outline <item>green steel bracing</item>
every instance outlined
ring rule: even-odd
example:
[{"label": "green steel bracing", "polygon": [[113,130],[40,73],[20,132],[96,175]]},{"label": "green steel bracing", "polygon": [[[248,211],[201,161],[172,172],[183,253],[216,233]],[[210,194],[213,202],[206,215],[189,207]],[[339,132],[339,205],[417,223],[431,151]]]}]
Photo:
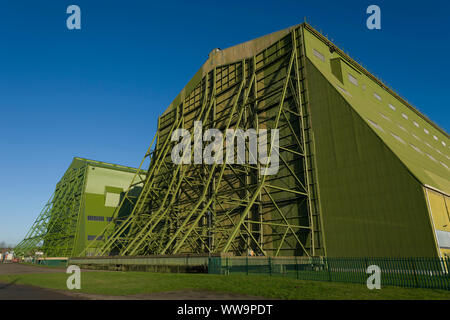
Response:
[{"label": "green steel bracing", "polygon": [[[108,225],[109,220],[120,200],[120,196],[124,189],[130,185],[132,176],[135,183],[131,186],[132,192],[126,197],[127,201],[136,198],[145,178],[146,174],[133,168],[96,161],[76,157],[56,186],[54,194],[48,202],[24,238],[15,249],[18,256],[25,256],[34,255],[39,251],[47,257],[68,257],[77,255],[89,245],[98,246],[97,232],[102,232],[103,226]],[[127,208],[123,206],[121,213]]]},{"label": "green steel bracing", "polygon": [[[113,172],[83,174],[82,166],[71,167],[57,188],[55,193],[17,249],[21,252],[44,250],[52,255],[107,256],[128,256],[184,254],[246,255],[250,253],[283,259],[287,256],[303,256],[305,260],[325,257],[432,257],[449,255],[450,159],[448,134],[414,108],[308,24],[304,23],[222,50],[212,50],[208,59],[158,119],[157,132],[138,169],[125,168],[126,177]],[[235,143],[237,128],[247,133],[252,129],[259,133],[258,152],[262,136],[268,141],[267,161],[273,155],[280,159],[277,173],[266,175],[272,163],[256,158],[250,137],[244,138],[245,156],[233,164],[227,163],[227,146],[236,154],[239,147],[222,144],[222,162],[202,163],[202,156],[213,144],[199,130],[218,129],[228,141],[227,129],[234,129],[229,139]],[[171,153],[180,141],[172,141],[172,136],[179,128],[189,132],[191,145],[190,164],[174,164]],[[85,206],[89,214],[107,219],[91,223],[86,222]],[[275,128],[279,134],[278,149],[274,148]],[[106,199],[110,190],[117,192]],[[194,151],[200,146],[200,156]]]},{"label": "green steel bracing", "polygon": [[[237,255],[247,254],[250,248],[258,255],[273,256],[299,255],[310,256],[324,253],[324,246],[321,236],[319,213],[315,188],[313,142],[311,134],[304,69],[305,62],[302,31],[299,26],[254,56],[223,65],[218,65],[203,73],[202,77],[195,77],[189,91],[184,93],[184,97],[175,99],[176,104],[159,118],[154,150],[147,152],[141,164],[150,159],[147,177],[139,197],[126,201],[127,195],[115,213],[113,220],[103,231],[101,243],[97,248],[89,246],[81,255],[131,255],[197,253],[222,253],[231,252]],[[279,129],[280,135],[278,155],[280,159],[279,170],[275,175],[266,175],[270,163],[229,164],[225,163],[177,165],[172,162],[171,151],[175,143],[171,141],[172,132],[179,127],[188,130],[193,138],[195,121],[202,121],[203,129],[216,128],[224,132],[228,129],[267,129],[268,143],[268,159],[272,155],[273,135],[269,134],[271,129]],[[132,206],[131,214],[120,215],[125,206]],[[249,141],[246,141],[246,159],[250,158]]]},{"label": "green steel bracing", "polygon": [[84,185],[86,173],[86,166],[70,168],[57,185],[54,195],[48,202],[23,240],[15,248],[16,255],[33,255],[37,251],[45,252],[45,256],[53,256],[68,257],[73,254],[74,246],[76,241],[78,221],[82,198],[82,190]]},{"label": "green steel bracing", "polygon": [[56,188],[51,217],[49,221],[48,229],[45,235],[42,247],[47,256],[54,256],[68,257],[73,255],[76,241],[78,224],[83,198],[83,190],[86,178],[87,164],[78,168],[69,169],[58,184]]},{"label": "green steel bracing", "polygon": [[34,255],[35,252],[41,250],[44,240],[44,236],[47,232],[50,219],[51,215],[51,211],[53,203],[54,194],[53,194],[42,210],[38,216],[30,229],[22,241],[15,247],[14,251],[17,256]]}]

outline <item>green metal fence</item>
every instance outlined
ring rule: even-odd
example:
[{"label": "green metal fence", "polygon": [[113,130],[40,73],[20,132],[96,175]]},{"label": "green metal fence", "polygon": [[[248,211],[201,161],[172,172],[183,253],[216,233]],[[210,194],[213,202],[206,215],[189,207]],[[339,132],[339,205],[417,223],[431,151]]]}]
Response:
[{"label": "green metal fence", "polygon": [[68,262],[68,259],[37,259],[32,262],[41,265],[59,267],[66,267]]},{"label": "green metal fence", "polygon": [[296,258],[236,257],[227,258],[223,257],[210,257],[208,263],[208,274],[261,274],[273,276],[280,276],[303,280],[310,280],[357,283],[366,284],[370,274],[366,272],[368,267],[372,265],[378,266],[381,271],[381,286],[395,286],[419,288],[428,288],[450,290],[450,258],[306,258],[300,257]]},{"label": "green metal fence", "polygon": [[207,254],[190,255],[186,254],[181,254],[177,255],[160,255],[138,256],[114,256],[92,257],[71,257],[68,262],[69,265],[74,264],[86,269],[116,270],[125,271],[140,271],[163,272],[188,272],[203,273],[207,272],[209,255]]}]

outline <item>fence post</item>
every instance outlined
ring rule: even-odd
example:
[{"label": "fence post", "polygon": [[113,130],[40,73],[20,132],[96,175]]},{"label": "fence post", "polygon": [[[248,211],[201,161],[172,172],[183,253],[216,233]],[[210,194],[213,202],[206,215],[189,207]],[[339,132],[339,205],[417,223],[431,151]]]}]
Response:
[{"label": "fence post", "polygon": [[411,258],[412,265],[414,278],[415,280],[415,287],[418,288],[418,281],[416,271],[416,267],[414,262],[414,258]]},{"label": "fence post", "polygon": [[249,262],[248,258],[249,259],[247,255],[246,260],[246,274],[249,275],[249,263],[247,262]]},{"label": "fence post", "polygon": [[229,263],[228,259],[229,259],[227,256],[226,261],[226,274],[229,275]]},{"label": "fence post", "polygon": [[445,288],[446,290],[450,290],[450,257],[445,257],[447,258],[443,258],[444,268],[444,274]]},{"label": "fence post", "polygon": [[272,268],[271,257],[268,257],[269,269],[270,276],[272,276]]},{"label": "fence post", "polygon": [[333,281],[332,280],[332,277],[329,262],[330,264],[329,258],[325,258],[326,260],[327,269],[328,273],[329,282]]},{"label": "fence post", "polygon": [[298,258],[296,255],[295,259],[296,273],[296,278],[299,279],[299,267],[298,262]]},{"label": "fence post", "polygon": [[208,274],[211,273],[211,257],[208,257],[207,272]]}]

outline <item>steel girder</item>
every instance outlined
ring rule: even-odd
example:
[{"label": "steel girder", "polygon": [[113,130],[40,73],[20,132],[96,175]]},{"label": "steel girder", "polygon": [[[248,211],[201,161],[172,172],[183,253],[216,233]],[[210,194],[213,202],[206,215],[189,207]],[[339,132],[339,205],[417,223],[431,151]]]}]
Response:
[{"label": "steel girder", "polygon": [[21,256],[34,255],[36,251],[41,250],[44,240],[44,236],[47,232],[50,219],[51,215],[51,211],[53,203],[54,194],[53,194],[42,210],[29,230],[22,241],[15,247],[14,251],[17,256]]},{"label": "steel girder", "polygon": [[[147,152],[141,165],[146,158],[150,158],[148,173],[140,197],[130,200],[129,205],[133,207],[130,215],[120,216],[124,201],[116,212],[110,225],[105,228],[103,242],[98,249],[88,248],[84,253],[96,255],[136,255],[190,253],[222,253],[231,252],[237,255],[246,254],[249,249],[260,255],[298,255],[315,256],[315,250],[323,248],[321,237],[314,173],[314,147],[309,116],[302,28],[297,28],[284,38],[254,57],[223,66],[219,66],[208,72],[192,91],[181,103],[159,118],[155,150]],[[175,142],[170,141],[174,129],[183,128],[193,133],[195,121],[202,121],[204,128],[216,128],[224,132],[229,128],[254,129],[278,129],[280,133],[279,151],[280,167],[278,173],[272,176],[262,174],[270,164],[229,164],[225,163],[178,165],[173,164],[170,155]],[[274,150],[270,141],[268,159]],[[250,156],[247,141],[246,158]]]},{"label": "steel girder", "polygon": [[80,211],[82,207],[83,196],[82,192],[85,184],[87,166],[85,165],[79,168],[71,168],[66,172],[61,180],[57,185],[54,194],[44,207],[40,214],[23,240],[16,246],[15,251],[17,255],[34,255],[36,250],[43,251],[46,256],[71,257],[74,253],[75,246],[77,235],[77,230],[79,222]]}]

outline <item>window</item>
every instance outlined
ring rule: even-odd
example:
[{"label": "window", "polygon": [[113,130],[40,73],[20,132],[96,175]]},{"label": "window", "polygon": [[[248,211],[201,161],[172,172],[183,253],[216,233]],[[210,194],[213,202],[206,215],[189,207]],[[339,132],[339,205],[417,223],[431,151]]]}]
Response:
[{"label": "window", "polygon": [[444,147],[446,146],[446,143],[443,141],[441,142]]},{"label": "window", "polygon": [[412,144],[409,145],[416,151],[422,154],[424,153],[417,147]]},{"label": "window", "polygon": [[426,155],[432,160],[436,162],[436,159],[434,157],[427,153]]},{"label": "window", "polygon": [[397,126],[402,130],[406,132],[408,132],[403,126],[399,125]]},{"label": "window", "polygon": [[367,119],[370,124],[381,131],[385,132],[384,131],[383,128],[376,123],[369,119]]},{"label": "window", "polygon": [[450,169],[449,168],[445,163],[441,162],[440,162],[446,169]]},{"label": "window", "polygon": [[396,111],[396,107],[391,104],[389,104],[389,107],[394,111]]},{"label": "window", "polygon": [[402,117],[407,120],[408,118],[408,116],[406,114],[402,113]]},{"label": "window", "polygon": [[438,137],[434,135],[433,136],[434,140],[438,141]]},{"label": "window", "polygon": [[386,120],[391,121],[393,121],[391,119],[382,113],[379,114]]},{"label": "window", "polygon": [[345,94],[351,97],[353,96],[348,92],[348,91],[344,89],[339,86],[337,86],[338,89]]},{"label": "window", "polygon": [[415,121],[413,121],[413,124],[417,127],[419,128],[419,124]]},{"label": "window", "polygon": [[429,131],[426,129],[424,129],[424,132],[427,134],[429,134]]},{"label": "window", "polygon": [[94,216],[88,215],[87,218],[88,221],[103,221],[105,220],[103,216]]},{"label": "window", "polygon": [[432,148],[432,146],[427,142],[424,143],[430,148]]},{"label": "window", "polygon": [[395,138],[395,139],[404,144],[405,144],[404,140],[402,139],[398,136],[393,133],[390,134]]},{"label": "window", "polygon": [[356,86],[358,86],[358,81],[355,77],[350,74],[348,74],[348,78],[350,82]]},{"label": "window", "polygon": [[314,56],[315,56],[323,62],[325,62],[325,58],[323,54],[322,54],[318,51],[314,49],[313,48],[313,52]]},{"label": "window", "polygon": [[374,93],[374,97],[378,100],[380,101],[383,99],[376,93]]},{"label": "window", "polygon": [[420,141],[422,140],[417,136],[414,134],[412,134],[414,138]]}]

